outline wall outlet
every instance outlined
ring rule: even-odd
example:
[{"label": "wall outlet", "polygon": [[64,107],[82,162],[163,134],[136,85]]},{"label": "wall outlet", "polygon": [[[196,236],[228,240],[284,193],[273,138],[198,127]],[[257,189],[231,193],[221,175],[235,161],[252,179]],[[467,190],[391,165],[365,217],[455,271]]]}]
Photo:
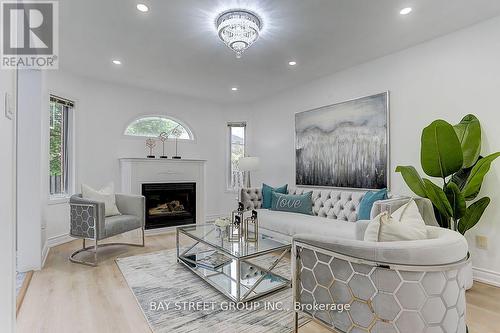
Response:
[{"label": "wall outlet", "polygon": [[476,235],[475,242],[476,240],[476,247],[480,249],[488,249],[488,237],[486,236]]}]

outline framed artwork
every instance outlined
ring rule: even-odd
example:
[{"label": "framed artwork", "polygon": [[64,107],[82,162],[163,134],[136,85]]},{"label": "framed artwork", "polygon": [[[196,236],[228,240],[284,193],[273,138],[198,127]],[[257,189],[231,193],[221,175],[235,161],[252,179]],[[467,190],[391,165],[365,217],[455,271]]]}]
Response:
[{"label": "framed artwork", "polygon": [[305,186],[338,187],[360,189],[380,189],[388,187],[389,147],[389,92],[360,98],[295,114],[296,185]]}]

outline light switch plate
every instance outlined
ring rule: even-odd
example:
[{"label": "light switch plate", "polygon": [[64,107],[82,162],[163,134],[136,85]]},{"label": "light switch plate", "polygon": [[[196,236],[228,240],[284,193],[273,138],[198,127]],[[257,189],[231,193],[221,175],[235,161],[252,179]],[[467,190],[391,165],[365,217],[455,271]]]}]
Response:
[{"label": "light switch plate", "polygon": [[13,100],[11,95],[7,92],[5,92],[4,97],[4,103],[5,117],[11,120],[14,118],[14,113]]}]

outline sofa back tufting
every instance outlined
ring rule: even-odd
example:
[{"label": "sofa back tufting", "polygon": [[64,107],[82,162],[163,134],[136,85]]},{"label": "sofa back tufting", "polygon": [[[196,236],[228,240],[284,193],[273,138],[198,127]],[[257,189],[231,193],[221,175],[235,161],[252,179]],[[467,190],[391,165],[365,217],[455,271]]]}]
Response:
[{"label": "sofa back tufting", "polygon": [[[313,211],[313,215],[343,221],[354,222],[358,220],[358,213],[360,202],[367,191],[361,191],[333,189],[303,188],[289,187],[288,194],[298,195],[312,191]],[[261,188],[243,188],[241,191],[241,201],[244,205],[245,209],[260,209],[262,205],[262,193]]]}]

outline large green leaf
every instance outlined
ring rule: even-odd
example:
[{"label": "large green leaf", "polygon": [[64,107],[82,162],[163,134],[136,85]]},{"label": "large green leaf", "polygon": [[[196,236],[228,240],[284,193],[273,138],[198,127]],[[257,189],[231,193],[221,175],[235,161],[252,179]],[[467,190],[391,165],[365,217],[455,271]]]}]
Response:
[{"label": "large green leaf", "polygon": [[463,189],[463,193],[466,200],[472,200],[476,198],[480,191],[483,180],[485,176],[489,170],[493,161],[500,156],[500,151],[489,155],[479,160],[476,164],[472,169],[468,178],[466,184]]},{"label": "large green leaf", "polygon": [[427,197],[424,184],[422,179],[416,170],[413,166],[398,166],[395,171],[401,173],[403,178],[410,189],[417,195],[421,197]]},{"label": "large green leaf", "polygon": [[422,131],[421,144],[421,161],[422,167],[425,173],[430,176],[444,178],[460,170],[463,164],[463,158],[462,149],[458,138],[452,125],[443,120],[437,120],[433,122]]},{"label": "large green leaf", "polygon": [[[462,191],[465,186],[467,182],[467,180],[472,170],[472,167],[468,168],[463,168],[459,170],[459,171],[452,175],[451,181],[458,185],[458,186]],[[477,161],[481,160],[484,157],[480,156],[479,156]]]},{"label": "large green leaf", "polygon": [[461,145],[462,150],[463,154],[463,168],[469,168],[473,166],[477,160],[479,156],[481,148],[481,128],[479,120],[473,115],[469,114],[464,117],[459,124],[453,126],[458,138]]},{"label": "large green leaf", "polygon": [[451,227],[451,218],[443,214],[433,205],[433,210],[437,221],[440,227],[450,229]]},{"label": "large green leaf", "polygon": [[463,234],[477,224],[490,202],[490,198],[484,197],[470,205],[467,209],[465,214],[460,220],[458,226],[458,231]]},{"label": "large green leaf", "polygon": [[427,196],[438,210],[444,215],[449,218],[453,216],[453,211],[450,203],[444,191],[439,187],[429,180],[424,178],[423,180]]},{"label": "large green leaf", "polygon": [[460,219],[464,215],[466,211],[466,203],[465,199],[458,186],[454,182],[449,182],[446,186],[444,190],[448,200],[451,205],[453,212],[453,218],[456,220]]}]

